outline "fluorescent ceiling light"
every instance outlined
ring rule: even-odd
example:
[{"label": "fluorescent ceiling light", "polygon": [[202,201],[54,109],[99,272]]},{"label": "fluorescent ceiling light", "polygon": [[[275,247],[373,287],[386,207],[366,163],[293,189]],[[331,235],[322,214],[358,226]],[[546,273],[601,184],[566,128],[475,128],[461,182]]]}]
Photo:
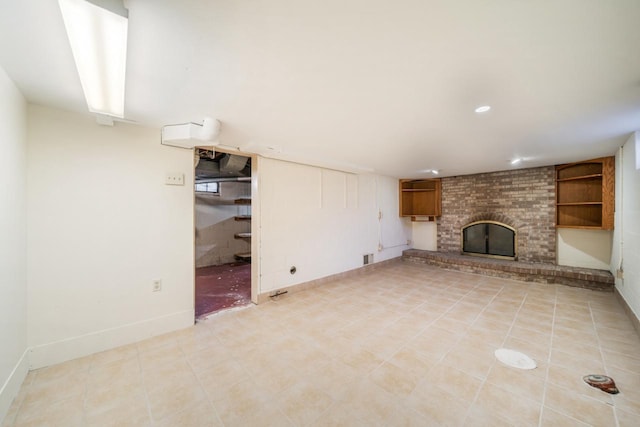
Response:
[{"label": "fluorescent ceiling light", "polygon": [[523,160],[520,158],[517,158],[513,159],[510,163],[512,164],[510,165],[515,165],[521,162]]},{"label": "fluorescent ceiling light", "polygon": [[122,118],[124,114],[124,103],[128,15],[121,0],[93,0],[97,5],[84,0],[58,0],[78,72],[89,110],[93,112]]},{"label": "fluorescent ceiling light", "polygon": [[431,170],[431,173],[435,175],[438,175],[439,173],[439,171],[437,170]]},{"label": "fluorescent ceiling light", "polygon": [[482,113],[487,112],[492,108],[488,105],[478,106],[474,111],[477,113]]}]

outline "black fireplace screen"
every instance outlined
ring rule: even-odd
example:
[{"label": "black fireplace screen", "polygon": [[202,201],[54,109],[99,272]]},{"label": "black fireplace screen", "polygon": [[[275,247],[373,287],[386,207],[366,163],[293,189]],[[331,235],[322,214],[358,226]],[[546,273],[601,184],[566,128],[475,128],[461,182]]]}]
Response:
[{"label": "black fireplace screen", "polygon": [[492,222],[477,222],[469,225],[462,229],[463,237],[463,252],[467,253],[510,257],[515,257],[515,231],[509,227]]}]

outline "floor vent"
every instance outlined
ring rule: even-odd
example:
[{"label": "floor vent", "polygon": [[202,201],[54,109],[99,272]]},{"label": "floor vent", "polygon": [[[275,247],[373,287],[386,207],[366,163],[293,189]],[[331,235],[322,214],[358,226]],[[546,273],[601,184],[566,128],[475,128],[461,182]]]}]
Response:
[{"label": "floor vent", "polygon": [[365,254],[363,257],[363,265],[367,265],[373,263],[373,254]]}]

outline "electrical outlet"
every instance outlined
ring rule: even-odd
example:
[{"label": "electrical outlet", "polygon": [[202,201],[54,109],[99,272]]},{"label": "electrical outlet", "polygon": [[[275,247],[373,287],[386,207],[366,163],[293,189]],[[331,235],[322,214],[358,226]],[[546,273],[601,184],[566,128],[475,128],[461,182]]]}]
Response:
[{"label": "electrical outlet", "polygon": [[161,279],[154,279],[152,283],[152,292],[158,292],[162,290],[162,283]]},{"label": "electrical outlet", "polygon": [[183,186],[184,184],[184,174],[182,173],[167,173],[165,179],[165,184],[168,185],[172,185]]}]

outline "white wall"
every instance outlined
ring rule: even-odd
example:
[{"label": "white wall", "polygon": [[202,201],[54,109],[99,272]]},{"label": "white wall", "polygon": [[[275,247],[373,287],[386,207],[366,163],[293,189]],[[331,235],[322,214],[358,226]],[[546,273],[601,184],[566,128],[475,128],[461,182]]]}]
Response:
[{"label": "white wall", "polygon": [[27,337],[26,220],[26,135],[27,108],[24,98],[0,66],[0,153],[0,337],[0,423],[4,417],[26,374],[28,367],[26,355]]},{"label": "white wall", "polygon": [[[264,293],[361,267],[364,254],[373,253],[375,262],[398,257],[407,246],[407,240],[411,238],[411,231],[406,221],[401,220],[398,215],[398,184],[397,179],[373,175],[358,175],[270,159],[260,158],[259,169],[259,209],[254,210],[254,215],[260,215],[260,269],[261,279],[259,293]],[[298,271],[292,276],[289,271],[293,265]]]},{"label": "white wall", "polygon": [[557,231],[557,263],[561,265],[605,270],[609,270],[611,260],[611,256],[613,232],[608,230],[595,230],[569,229],[559,228]]},{"label": "white wall", "polygon": [[437,222],[411,222],[412,228],[412,240],[414,249],[433,251],[437,251]]},{"label": "white wall", "polygon": [[[35,368],[91,353],[190,325],[194,320],[193,231],[193,152],[188,150],[164,146],[159,143],[159,130],[119,123],[112,127],[98,126],[93,117],[30,105],[28,141],[28,330],[31,366]],[[185,186],[169,186],[164,184],[166,172],[185,173]],[[153,279],[162,279],[162,291],[153,293],[151,288]]]},{"label": "white wall", "polygon": [[637,160],[640,149],[640,135],[637,131],[626,142],[616,155],[616,209],[611,270],[614,275],[620,267],[623,271],[623,279],[616,278],[616,288],[636,315],[640,319],[640,164]]}]

